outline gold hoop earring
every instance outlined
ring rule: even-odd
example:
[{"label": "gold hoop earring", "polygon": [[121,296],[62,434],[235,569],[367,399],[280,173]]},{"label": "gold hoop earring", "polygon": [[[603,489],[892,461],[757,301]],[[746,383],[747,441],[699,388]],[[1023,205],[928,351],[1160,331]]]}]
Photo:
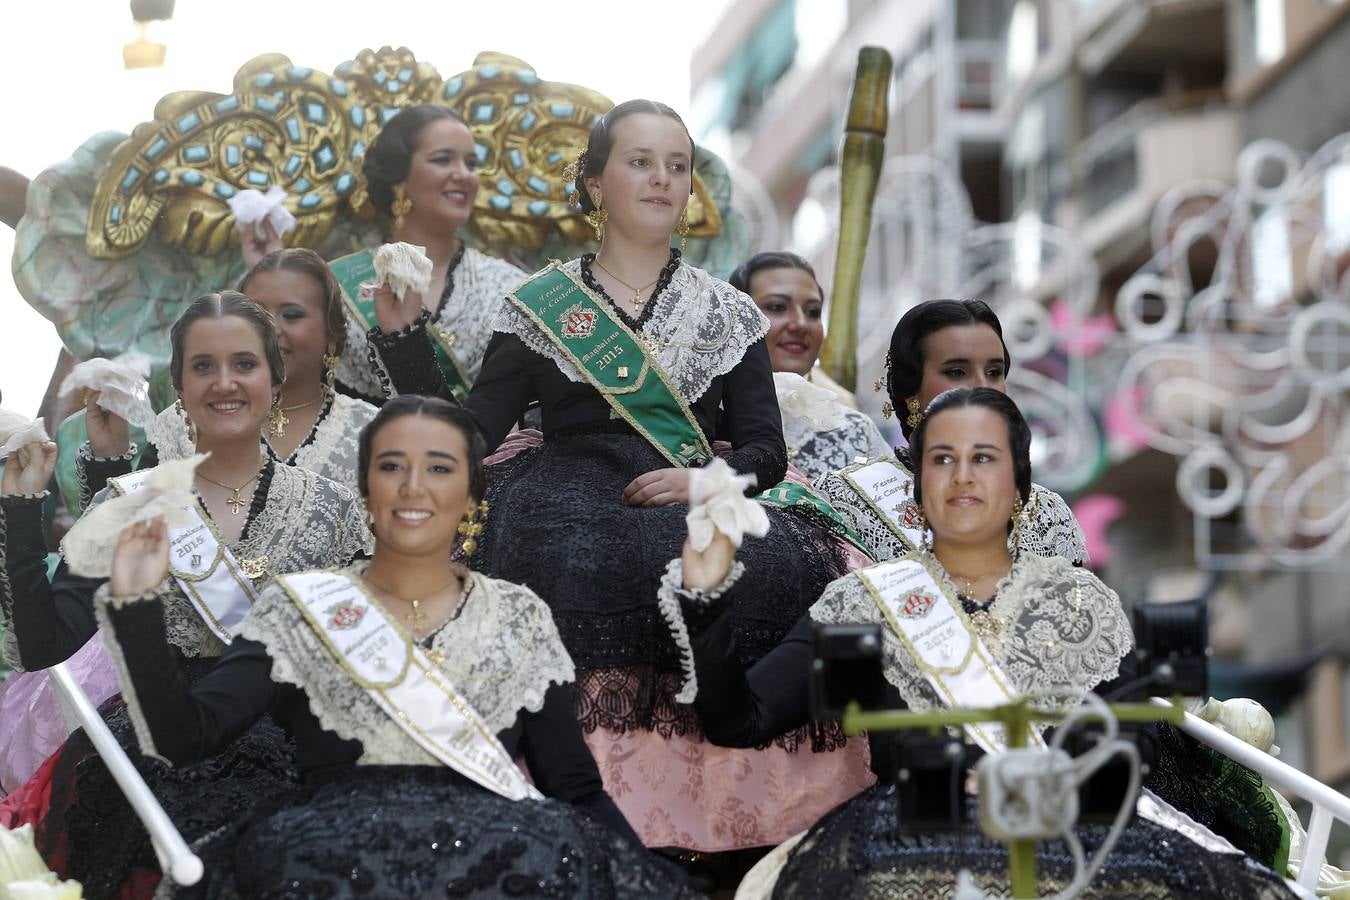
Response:
[{"label": "gold hoop earring", "polygon": [[327,346],[326,351],[322,359],[322,366],[324,369],[324,380],[326,387],[330,392],[334,390],[336,377],[335,372],[340,359],[338,355],[336,343],[331,341]]},{"label": "gold hoop earring", "polygon": [[198,432],[196,424],[188,417],[180,396],[176,401],[174,405],[177,412],[182,418],[186,426],[189,440],[192,444],[196,445],[198,438]]},{"label": "gold hoop earring", "polygon": [[281,408],[280,393],[276,393],[274,397],[268,416],[268,429],[271,436],[275,438],[283,437],[285,433],[285,426],[290,423]]},{"label": "gold hoop earring", "polygon": [[908,413],[906,421],[906,425],[912,430],[917,427],[922,419],[922,409],[917,397],[911,397],[906,402]]},{"label": "gold hoop earring", "polygon": [[391,205],[391,211],[394,216],[395,228],[402,229],[405,223],[405,217],[412,209],[412,202],[406,195],[406,189],[402,183],[393,187],[394,200]]},{"label": "gold hoop earring", "polygon": [[586,218],[593,229],[596,241],[600,242],[603,238],[603,230],[608,218],[608,212],[601,207],[602,197],[598,190],[591,198],[594,209],[586,214]]},{"label": "gold hoop earring", "polygon": [[470,505],[461,521],[457,527],[458,532],[464,539],[461,546],[466,557],[471,556],[477,547],[477,538],[482,534],[489,508],[488,503],[484,500],[475,505]]},{"label": "gold hoop earring", "polygon": [[686,252],[687,244],[687,236],[690,230],[687,215],[687,205],[685,209],[682,213],[676,229],[677,232],[680,236],[680,250],[682,255]]}]

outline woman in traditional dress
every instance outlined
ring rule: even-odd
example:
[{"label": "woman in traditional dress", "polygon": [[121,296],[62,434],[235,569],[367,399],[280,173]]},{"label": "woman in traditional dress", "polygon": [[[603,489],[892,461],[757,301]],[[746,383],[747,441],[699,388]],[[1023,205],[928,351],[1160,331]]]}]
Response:
[{"label": "woman in traditional dress", "polygon": [[[335,369],[347,339],[347,322],[340,288],[321,257],[307,249],[286,249],[265,256],[244,278],[239,289],[271,314],[287,376],[281,387],[280,417],[263,425],[264,447],[276,461],[304,468],[356,490],[356,441],[360,428],[373,417],[376,407],[334,390]],[[28,779],[69,733],[47,677],[23,673],[0,684],[0,719],[26,724],[0,734],[0,787],[10,791]],[[85,421],[89,439],[77,451],[75,465],[83,510],[110,479],[131,473],[138,448],[130,442],[127,422],[98,405],[96,396],[87,399]],[[148,431],[151,444],[140,457],[140,468],[151,468],[160,462],[190,456],[195,450],[184,413],[175,404],[160,413]],[[72,671],[96,704],[115,693],[115,679],[100,641],[94,641],[75,656]]]},{"label": "woman in traditional dress", "polygon": [[[957,387],[986,387],[1006,393],[1005,381],[1011,362],[998,318],[985,302],[978,300],[930,300],[914,306],[901,319],[893,332],[883,380],[907,440],[920,422],[922,410],[941,392]],[[918,549],[925,525],[914,497],[915,480],[909,451],[903,450],[847,466],[817,481],[818,488],[860,537],[873,559],[882,562]],[[1086,560],[1085,536],[1067,504],[1057,493],[1033,483],[1017,529],[1018,551],[1061,556],[1078,565]]]},{"label": "woman in traditional dress", "polygon": [[[427,295],[409,292],[406,303],[394,304],[388,286],[374,286],[373,247],[331,262],[351,314],[346,349],[337,368],[337,379],[347,389],[376,401],[400,393],[423,393],[414,388],[438,372],[461,401],[477,378],[492,331],[492,321],[506,295],[525,274],[509,263],[468,247],[458,232],[468,223],[479,187],[477,148],[469,126],[457,112],[437,104],[420,104],[393,115],[366,152],[363,167],[368,198],[384,224],[388,241],[409,243],[423,248],[433,267]],[[267,251],[280,248],[280,240],[268,229],[264,241],[253,240],[248,229],[242,237],[245,259],[250,265]],[[377,321],[376,299],[384,300],[394,314]]]},{"label": "woman in traditional dress", "polygon": [[824,524],[829,507],[800,484],[780,484],[788,465],[764,335],[769,323],[746,295],[684,262],[671,244],[691,191],[693,142],[673,109],[650,101],[632,101],[616,107],[594,125],[575,178],[579,201],[603,239],[598,253],[541,270],[514,290],[498,316],[481,374],[465,404],[490,448],[498,446],[530,403],[539,401],[544,439],[519,453],[499,452],[489,467],[489,517],[476,559],[483,572],[529,586],[548,603],[578,673],[577,713],[611,794],[647,844],[708,852],[769,845],[871,782],[860,741],[846,745],[838,729],[804,730],[758,752],[718,750],[704,743],[692,710],[676,704],[681,660],[656,607],[656,592],[665,564],[683,542],[690,468],[712,459],[714,428],[731,443],[725,458],[735,470],[755,477],[777,528],[746,560],[757,586],[737,605],[736,624],[749,660],[773,646],[829,581],[846,570],[848,551]]},{"label": "woman in traditional dress", "polygon": [[[243,279],[238,289],[271,314],[286,372],[277,418],[264,424],[263,437],[268,454],[281,463],[302,467],[351,488],[356,489],[356,446],[358,431],[375,416],[375,406],[335,391],[336,372],[348,341],[348,322],[341,290],[327,264],[312,250],[297,248],[277,250],[260,259]],[[92,395],[86,403],[86,426],[90,439],[78,449],[77,466],[82,506],[112,478],[129,472],[138,448],[129,444],[128,423],[98,406]],[[182,458],[195,452],[184,414],[174,406],[162,412],[149,430],[153,446],[147,449],[141,463],[147,468],[160,460]]]},{"label": "woman in traditional dress", "polygon": [[[277,412],[285,367],[270,315],[242,294],[223,291],[196,299],[172,327],[171,375],[198,451],[211,454],[195,471],[193,486],[200,502],[183,510],[189,521],[169,535],[176,552],[174,574],[157,587],[162,628],[187,673],[200,674],[221,655],[262,582],[279,573],[346,564],[369,543],[361,505],[347,488],[304,469],[281,465],[265,453],[258,437],[265,421]],[[148,838],[82,732],[77,732],[0,809],[5,825],[35,821],[39,848],[51,866],[83,883],[87,897],[109,896],[124,888],[138,892],[159,875]],[[17,669],[33,671],[59,663],[81,648],[99,627],[92,598],[103,580],[72,575],[63,559],[49,584],[41,505],[55,459],[55,445],[28,446],[27,462],[10,460],[0,492],[5,524],[6,567],[0,582],[0,606],[9,627],[7,661]],[[176,772],[138,756],[138,766],[188,841],[230,822],[260,798],[280,790],[296,778],[291,748],[276,727],[264,722],[205,763]],[[94,499],[91,514],[106,500],[144,490],[157,469],[117,478]],[[100,709],[124,747],[136,749],[125,707],[115,698]]]},{"label": "woman in traditional dress", "polygon": [[[745,577],[728,540],[719,537],[701,554],[687,543],[681,559],[672,562],[661,594],[689,634],[697,708],[710,739],[734,746],[751,746],[807,722],[813,624],[879,624],[882,629],[882,684],[853,684],[855,696],[883,697],[889,708],[989,707],[1030,695],[1041,705],[1071,709],[1091,690],[1107,695],[1132,675],[1133,634],[1118,596],[1090,573],[1059,556],[1009,552],[1009,531],[1020,527],[1017,507],[1031,499],[1029,429],[1013,402],[995,390],[958,388],[938,396],[911,434],[916,491],[932,535],[931,549],[859,570],[831,584],[785,641],[748,670],[740,661],[729,615]],[[872,759],[882,783],[825,816],[796,845],[771,855],[782,871],[754,872],[756,886],[768,882],[774,897],[853,897],[944,896],[955,886],[959,869],[969,869],[981,889],[1008,893],[1006,847],[972,830],[903,835],[896,825],[916,811],[898,808],[896,750],[907,733],[872,733]],[[1084,896],[1284,897],[1291,895],[1279,876],[1154,797],[1146,797]],[[1067,885],[1074,877],[1073,861],[1058,840],[1037,848],[1041,884]],[[985,753],[1007,745],[999,728],[976,723],[965,734]],[[1081,824],[1076,830],[1090,858],[1108,829]],[[944,780],[917,790],[948,792]],[[1038,725],[1026,737],[1033,744],[1043,741]],[[952,671],[967,645],[974,650]]]},{"label": "woman in traditional dress", "polygon": [[[269,712],[294,738],[306,785],[205,846],[208,896],[559,896],[637,898],[689,895],[677,872],[642,849],[607,793],[572,715],[573,666],[544,603],[528,588],[477,574],[451,561],[461,535],[468,555],[482,523],[483,443],[467,414],[441,400],[407,396],[386,404],[360,437],[360,483],[376,536],[372,560],[336,570],[279,575],[262,593],[239,627],[239,636],[216,667],[190,687],[165,635],[159,585],[168,567],[169,549],[162,524],[138,525],[124,533],[100,602],[115,634],[128,705],[146,751],[180,764],[212,755]],[[527,781],[513,760],[523,755],[534,784]]]},{"label": "woman in traditional dress", "polygon": [[728,283],[749,295],[771,323],[765,339],[773,369],[789,459],[812,481],[860,460],[891,454],[891,447],[870,418],[856,409],[856,401],[818,369],[817,361],[824,338],[822,315],[823,291],[810,264],[796,253],[775,251],[758,253],[732,273]]}]

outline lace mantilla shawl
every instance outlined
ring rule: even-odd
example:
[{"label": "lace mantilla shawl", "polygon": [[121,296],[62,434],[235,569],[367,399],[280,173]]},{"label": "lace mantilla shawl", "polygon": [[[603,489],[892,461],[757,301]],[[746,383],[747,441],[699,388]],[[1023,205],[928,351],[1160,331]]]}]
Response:
[{"label": "lace mantilla shawl", "polygon": [[[521,710],[540,711],[550,684],[573,683],[575,672],[546,604],[526,587],[471,572],[462,613],[421,643],[423,647],[441,650],[446,660],[440,667],[495,734],[512,726]],[[322,726],[344,739],[361,741],[364,751],[358,763],[370,765],[442,765],[418,745],[340,667],[304,617],[302,611],[279,584],[269,584],[240,627],[241,635],[264,644],[273,661],[272,680],[297,686],[306,693],[310,708]],[[347,576],[358,580],[368,564],[361,562],[341,570]]]},{"label": "lace mantilla shawl", "polygon": [[[648,339],[643,343],[656,344],[655,358],[670,378],[672,384],[686,402],[695,402],[706,392],[714,378],[729,372],[740,362],[748,348],[768,332],[768,320],[748,296],[699,269],[680,262],[666,289],[647,302],[655,305],[638,334]],[[572,382],[585,383],[586,379],[562,356],[551,339],[509,301],[502,305],[493,326],[496,331],[515,334],[532,350],[554,361],[561,372]],[[566,272],[580,279],[581,260],[572,260],[561,266]]]},{"label": "lace mantilla shawl", "polygon": [[[1004,627],[998,638],[986,642],[994,659],[1018,692],[1033,698],[1041,705],[1057,708],[1076,706],[1083,696],[1099,684],[1117,676],[1121,658],[1134,647],[1131,626],[1117,594],[1089,572],[1061,558],[1027,554],[1020,557],[999,585],[988,613]],[[888,625],[870,593],[855,572],[832,583],[808,612],[813,620],[824,624],[880,623],[883,631],[883,673],[912,710],[921,711],[945,705]],[[953,597],[957,589],[947,580],[947,587]]]},{"label": "lace mantilla shawl", "polygon": [[[349,564],[357,553],[369,550],[369,533],[365,524],[364,507],[346,487],[301,468],[275,464],[266,499],[240,541],[228,547],[239,561],[265,559],[267,576]],[[188,657],[221,656],[226,646],[209,630],[176,581],[171,578],[165,580],[162,596],[168,642]],[[111,486],[96,494],[90,509],[114,495]],[[101,604],[95,604],[105,634],[111,634]],[[115,641],[109,641],[109,652],[118,662],[120,650]]]},{"label": "lace mantilla shawl", "polygon": [[[1081,564],[1087,561],[1086,539],[1070,508],[1060,495],[1033,482],[1029,512],[1025,512],[1015,553],[1062,557],[1072,563]],[[864,540],[878,561],[887,561],[917,549],[907,546],[859,494],[848,485],[838,471],[834,471],[817,480],[816,487]],[[900,462],[901,467],[909,473],[909,467]],[[907,489],[912,499],[912,482]]]},{"label": "lace mantilla shawl", "polygon": [[[494,329],[494,320],[506,296],[524,280],[526,273],[506,261],[488,256],[473,248],[466,246],[462,260],[449,275],[453,282],[450,296],[441,304],[436,323],[447,334],[454,335],[453,353],[471,381],[477,379],[485,352]],[[371,368],[366,329],[348,315],[347,342],[337,370],[338,379],[367,396],[384,397],[385,389],[379,373]]]},{"label": "lace mantilla shawl", "polygon": [[837,427],[819,431],[811,430],[805,423],[797,421],[787,409],[782,409],[784,431],[790,462],[796,464],[813,482],[860,459],[887,455],[891,448],[871,418],[861,412],[849,409],[840,404],[840,421]]}]

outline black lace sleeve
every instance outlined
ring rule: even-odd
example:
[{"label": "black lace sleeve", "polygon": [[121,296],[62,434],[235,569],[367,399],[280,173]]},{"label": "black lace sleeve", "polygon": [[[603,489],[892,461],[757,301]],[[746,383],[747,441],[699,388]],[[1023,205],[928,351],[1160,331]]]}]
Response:
[{"label": "black lace sleeve", "polygon": [[521,420],[530,401],[535,399],[529,372],[530,368],[540,357],[530,349],[514,334],[495,332],[487,348],[480,373],[469,394],[465,407],[474,419],[485,439],[489,451],[498,447],[517,422]]},{"label": "black lace sleeve", "polygon": [[372,364],[379,375],[388,396],[408,394],[431,396],[452,400],[449,388],[437,359],[426,327],[431,315],[424,309],[418,321],[397,332],[386,334],[377,327],[371,329],[366,335]]},{"label": "black lace sleeve", "polygon": [[50,667],[67,659],[82,647],[97,629],[91,600],[102,580],[72,575],[62,559],[52,580],[48,583],[46,537],[42,520],[42,499],[8,496],[0,499],[5,521],[5,562],[9,612],[20,663],[25,670],[33,671]]},{"label": "black lace sleeve", "polygon": [[130,473],[133,469],[133,464],[138,448],[133,441],[125,453],[108,457],[99,457],[93,455],[89,442],[85,441],[78,448],[75,460],[76,477],[79,488],[79,503],[81,511],[85,511],[96,494],[105,488],[110,479]]},{"label": "black lace sleeve", "polygon": [[605,790],[593,756],[584,741],[576,716],[572,685],[552,684],[546,692],[543,705],[538,712],[522,711],[519,722],[523,727],[520,749],[526,758],[534,782],[545,795],[576,806],[639,846],[641,842]]},{"label": "black lace sleeve", "polygon": [[775,648],[747,671],[741,662],[733,631],[730,596],[735,592],[729,592],[720,613],[711,620],[699,604],[682,601],[682,610],[689,628],[698,688],[695,706],[708,739],[719,746],[756,747],[809,722],[808,688],[811,657],[811,621],[804,616]]},{"label": "black lace sleeve", "polygon": [[724,415],[721,425],[734,450],[725,457],[728,464],[742,474],[753,473],[757,480],[756,491],[766,489],[781,482],[787,471],[787,452],[783,436],[781,416],[772,375],[772,369],[765,342],[761,339],[749,347],[741,361],[726,375],[723,394]]},{"label": "black lace sleeve", "polygon": [[275,698],[276,688],[270,677],[271,661],[262,644],[240,637],[234,639],[220,662],[191,686],[166,636],[162,601],[155,596],[125,601],[105,601],[107,617],[120,651],[119,665],[131,682],[127,700],[134,716],[139,716],[153,743],[153,748],[142,748],[179,766],[212,755],[243,733],[265,714]]}]

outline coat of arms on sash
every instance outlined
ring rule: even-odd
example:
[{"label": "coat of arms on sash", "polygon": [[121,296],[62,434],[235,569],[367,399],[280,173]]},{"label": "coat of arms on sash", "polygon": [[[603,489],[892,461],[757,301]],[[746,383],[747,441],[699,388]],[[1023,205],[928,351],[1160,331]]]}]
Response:
[{"label": "coat of arms on sash", "polygon": [[903,527],[911,529],[922,530],[928,527],[921,508],[913,499],[902,502],[899,511],[899,517]]},{"label": "coat of arms on sash", "polygon": [[344,630],[356,627],[364,617],[365,609],[360,607],[349,606],[338,603],[329,607],[324,614],[329,616],[329,627],[333,630]]},{"label": "coat of arms on sash", "polygon": [[937,600],[928,593],[921,591],[915,591],[906,597],[900,608],[900,612],[905,618],[917,619],[925,617],[935,604]]},{"label": "coat of arms on sash", "polygon": [[580,302],[564,312],[558,320],[562,325],[562,335],[566,338],[584,338],[590,336],[594,330],[598,315],[596,310],[583,308]]}]

